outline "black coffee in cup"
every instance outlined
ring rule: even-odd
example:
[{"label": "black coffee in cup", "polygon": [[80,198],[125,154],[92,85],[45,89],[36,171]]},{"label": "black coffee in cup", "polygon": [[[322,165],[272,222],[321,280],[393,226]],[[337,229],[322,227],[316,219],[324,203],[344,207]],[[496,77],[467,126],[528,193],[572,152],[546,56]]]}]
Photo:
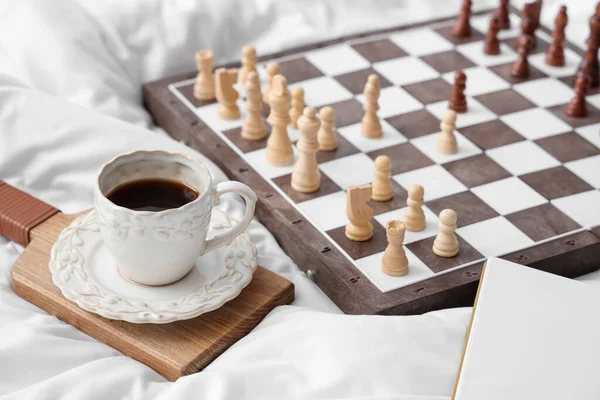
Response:
[{"label": "black coffee in cup", "polygon": [[169,209],[178,208],[198,198],[199,192],[193,188],[182,182],[173,180],[163,179],[144,179],[127,182],[118,186],[109,193],[106,197],[116,205],[137,211],[148,211],[157,212]]}]

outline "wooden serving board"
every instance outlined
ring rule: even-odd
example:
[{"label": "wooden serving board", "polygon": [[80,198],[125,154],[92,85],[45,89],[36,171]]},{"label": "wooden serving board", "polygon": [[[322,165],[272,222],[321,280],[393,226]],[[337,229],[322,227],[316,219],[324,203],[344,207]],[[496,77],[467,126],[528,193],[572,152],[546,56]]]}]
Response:
[{"label": "wooden serving board", "polygon": [[18,295],[96,339],[149,366],[168,379],[173,381],[182,376],[200,371],[233,344],[247,334],[272,310],[279,305],[289,304],[294,298],[294,287],[292,283],[276,274],[259,266],[251,282],[238,297],[216,310],[193,319],[160,325],[136,324],[107,319],[79,308],[76,304],[64,298],[58,288],[53,284],[48,266],[51,248],[59,235],[78,215],[64,215],[52,207],[0,181],[0,234],[27,246],[12,269],[12,288]]}]

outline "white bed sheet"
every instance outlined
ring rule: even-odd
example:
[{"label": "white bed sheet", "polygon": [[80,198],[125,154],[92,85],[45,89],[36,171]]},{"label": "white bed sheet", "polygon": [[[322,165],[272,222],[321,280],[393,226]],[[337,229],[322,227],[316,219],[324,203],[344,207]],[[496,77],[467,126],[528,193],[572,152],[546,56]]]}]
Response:
[{"label": "white bed sheet", "polygon": [[[226,177],[200,154],[168,138],[152,126],[150,118],[141,105],[141,83],[194,68],[192,53],[200,48],[215,48],[217,62],[236,59],[243,44],[252,43],[262,53],[346,34],[450,15],[458,11],[459,0],[371,1],[262,0],[182,1],[55,0],[50,2],[24,0],[0,4],[0,178],[71,214],[91,207],[93,179],[99,166],[116,154],[140,148],[160,148],[188,153],[209,164],[217,181]],[[10,271],[21,247],[0,237],[0,397],[14,399],[185,399],[189,398],[226,399],[308,398],[315,399],[445,399],[450,397],[470,313],[468,308],[441,311],[418,317],[384,317],[344,316],[280,249],[273,238],[256,220],[249,229],[259,247],[260,263],[293,281],[297,288],[294,306],[280,307],[269,315],[250,335],[240,341],[202,372],[170,383],[143,365],[90,338],[16,296],[10,287]],[[570,6],[569,38],[581,46],[587,34],[587,21],[595,3],[588,0]],[[550,23],[558,1],[545,0],[543,22]],[[223,206],[239,214],[239,205],[232,198]],[[476,1],[477,8],[493,5],[495,0]],[[584,278],[597,283],[597,274]]]}]

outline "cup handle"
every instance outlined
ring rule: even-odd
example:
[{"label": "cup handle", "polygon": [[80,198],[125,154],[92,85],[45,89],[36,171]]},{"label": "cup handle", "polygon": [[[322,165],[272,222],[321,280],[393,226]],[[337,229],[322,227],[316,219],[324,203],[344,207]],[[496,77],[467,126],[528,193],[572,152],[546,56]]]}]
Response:
[{"label": "cup handle", "polygon": [[253,217],[257,198],[255,192],[246,185],[239,182],[231,181],[223,182],[216,185],[214,197],[215,204],[217,204],[219,197],[226,193],[232,193],[240,195],[245,201],[246,205],[245,214],[241,221],[235,226],[225,233],[208,240],[202,253],[203,254],[224,245],[228,244],[247,228]]}]

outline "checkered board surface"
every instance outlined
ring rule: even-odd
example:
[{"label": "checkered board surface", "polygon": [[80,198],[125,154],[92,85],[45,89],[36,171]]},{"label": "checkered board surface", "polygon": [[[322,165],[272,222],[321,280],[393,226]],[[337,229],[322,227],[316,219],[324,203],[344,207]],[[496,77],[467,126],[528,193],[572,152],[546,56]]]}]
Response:
[{"label": "checkered board surface", "polygon": [[[250,143],[239,136],[245,113],[242,87],[238,87],[242,118],[233,122],[217,118],[217,104],[198,102],[192,96],[193,80],[172,84],[169,89],[257,171],[316,227],[366,276],[384,293],[443,273],[477,263],[490,256],[502,256],[600,223],[600,91],[594,89],[587,98],[588,118],[574,119],[564,115],[564,106],[573,96],[572,81],[581,57],[571,49],[565,49],[566,67],[545,66],[543,55],[551,38],[543,32],[537,32],[537,47],[529,58],[531,68],[530,79],[518,80],[511,76],[510,69],[517,56],[513,39],[519,35],[520,19],[511,14],[512,30],[500,31],[501,55],[487,56],[481,50],[490,15],[472,16],[473,36],[465,40],[450,36],[450,22],[365,38],[276,59],[291,88],[304,87],[306,104],[318,108],[328,105],[335,108],[339,147],[335,152],[317,152],[322,179],[320,191],[310,194],[297,193],[290,188],[292,167],[275,167],[267,164],[265,157],[266,140]],[[374,235],[369,241],[358,243],[345,238],[346,211],[345,188],[370,183],[374,174],[374,158],[385,154],[392,159],[394,198],[387,202],[369,202],[374,211]],[[380,272],[381,259],[387,244],[384,226],[388,220],[402,219],[406,209],[407,188],[415,182],[425,188],[426,229],[421,232],[406,232],[405,245],[411,271],[405,277],[391,277]],[[447,108],[454,72],[460,68],[466,73],[468,113],[458,115],[456,135],[460,151],[453,155],[441,155],[435,151],[441,117]],[[379,75],[381,88],[379,116],[383,127],[383,138],[367,139],[360,136],[364,83],[371,72]],[[458,213],[458,237],[461,252],[455,258],[439,258],[432,253],[432,246],[438,227],[438,213],[447,207]],[[264,89],[266,73],[263,64],[258,67]],[[290,138],[295,142],[300,134],[289,127]]]}]

